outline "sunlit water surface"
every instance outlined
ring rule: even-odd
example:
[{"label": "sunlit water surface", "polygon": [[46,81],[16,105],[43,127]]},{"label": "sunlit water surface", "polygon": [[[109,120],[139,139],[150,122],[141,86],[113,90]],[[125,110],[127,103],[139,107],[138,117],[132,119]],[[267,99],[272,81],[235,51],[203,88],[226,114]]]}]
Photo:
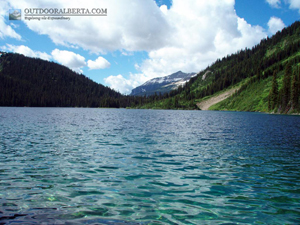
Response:
[{"label": "sunlit water surface", "polygon": [[136,224],[300,224],[300,116],[284,116],[253,113],[185,111],[135,110],[113,109],[39,108],[0,108],[0,223],[15,224]]}]

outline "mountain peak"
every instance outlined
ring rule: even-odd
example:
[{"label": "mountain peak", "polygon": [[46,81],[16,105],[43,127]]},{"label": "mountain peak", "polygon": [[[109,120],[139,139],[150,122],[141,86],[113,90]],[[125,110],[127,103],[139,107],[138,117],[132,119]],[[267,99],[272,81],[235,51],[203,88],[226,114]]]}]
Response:
[{"label": "mountain peak", "polygon": [[137,87],[133,89],[130,95],[138,96],[142,96],[146,95],[148,96],[153,95],[156,93],[166,93],[172,91],[172,90],[177,88],[187,82],[194,76],[196,76],[196,73],[185,73],[181,71],[178,71],[170,75],[163,77],[154,78]]}]

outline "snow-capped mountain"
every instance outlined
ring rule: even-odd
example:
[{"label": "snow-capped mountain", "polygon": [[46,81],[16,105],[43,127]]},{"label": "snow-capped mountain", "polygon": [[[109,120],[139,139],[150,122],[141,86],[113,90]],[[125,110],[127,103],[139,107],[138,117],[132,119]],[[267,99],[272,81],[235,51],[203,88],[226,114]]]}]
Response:
[{"label": "snow-capped mountain", "polygon": [[197,75],[196,73],[185,73],[181,71],[172,74],[168,76],[156,78],[150,80],[145,83],[144,84],[133,89],[130,95],[138,96],[142,96],[146,95],[146,96],[162,93],[170,92],[171,90],[175,89],[189,81],[191,78]]}]

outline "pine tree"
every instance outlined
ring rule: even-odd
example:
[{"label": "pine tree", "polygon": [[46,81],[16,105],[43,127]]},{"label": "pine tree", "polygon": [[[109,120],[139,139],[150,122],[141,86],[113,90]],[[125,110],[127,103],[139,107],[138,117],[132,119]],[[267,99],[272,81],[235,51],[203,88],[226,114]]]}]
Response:
[{"label": "pine tree", "polygon": [[166,101],[166,109],[171,109],[172,107],[172,99],[170,98],[169,97]]},{"label": "pine tree", "polygon": [[274,71],[273,74],[272,87],[270,91],[269,98],[269,109],[272,110],[278,105],[278,88],[277,75],[277,71]]},{"label": "pine tree", "polygon": [[175,96],[174,99],[174,104],[173,104],[175,109],[179,108],[179,103],[178,96]]},{"label": "pine tree", "polygon": [[261,79],[261,70],[259,68],[257,71],[257,80],[260,81]]},{"label": "pine tree", "polygon": [[289,103],[291,95],[291,82],[292,66],[291,62],[288,62],[287,66],[286,64],[285,72],[283,80],[282,97],[282,109],[284,112]]},{"label": "pine tree", "polygon": [[271,110],[272,109],[271,104],[272,88],[271,90],[270,88],[268,99],[268,109]]},{"label": "pine tree", "polygon": [[299,84],[298,76],[296,72],[296,70],[294,70],[292,84],[291,96],[292,106],[295,109],[299,107],[299,105],[298,105],[299,103],[299,86],[298,82]]}]

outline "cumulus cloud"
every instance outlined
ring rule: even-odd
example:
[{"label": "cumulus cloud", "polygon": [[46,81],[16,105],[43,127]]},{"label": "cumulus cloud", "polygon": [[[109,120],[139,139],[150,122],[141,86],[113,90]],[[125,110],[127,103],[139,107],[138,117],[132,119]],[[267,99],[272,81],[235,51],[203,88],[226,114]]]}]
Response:
[{"label": "cumulus cloud", "polygon": [[[77,72],[82,73],[82,72],[81,68],[87,65],[87,64],[84,57],[80,55],[70,51],[55,49],[52,51],[51,55],[47,54],[46,52],[42,52],[33,50],[27,46],[21,45],[15,45],[7,44],[3,46],[0,46],[0,50],[2,51],[9,52],[13,52],[25,55],[26,56],[34,58],[40,58],[49,61],[53,59],[59,63],[68,67],[73,70]],[[95,61],[88,60],[88,67],[91,69],[98,69],[105,68],[109,67],[110,63],[102,57],[98,57]]]},{"label": "cumulus cloud", "polygon": [[279,8],[281,3],[281,0],[266,0],[267,3],[271,5],[270,6],[274,7],[275,8]]},{"label": "cumulus cloud", "polygon": [[33,50],[27,46],[21,45],[18,46],[14,45],[7,44],[4,46],[0,47],[2,51],[13,52],[14,52],[25,55],[26,56],[35,58],[39,58],[50,61],[52,57],[48,54],[44,52],[36,51]]},{"label": "cumulus cloud", "polygon": [[300,1],[298,0],[288,0],[288,1],[290,4],[290,8],[293,9],[298,9],[300,14]]},{"label": "cumulus cloud", "polygon": [[95,61],[89,60],[87,62],[87,66],[88,66],[90,70],[101,69],[109,68],[111,64],[104,58],[100,56],[101,57],[98,57]]},{"label": "cumulus cloud", "polygon": [[82,73],[82,72],[81,68],[85,66],[86,66],[85,58],[82,56],[73,52],[64,50],[54,49],[51,54],[54,60],[55,60],[59,63],[68,67],[73,70],[77,72]]},{"label": "cumulus cloud", "polygon": [[9,37],[14,38],[18,40],[21,40],[21,36],[17,33],[14,30],[11,26],[7,25],[4,23],[4,19],[0,17],[0,38],[3,39],[6,37]]},{"label": "cumulus cloud", "polygon": [[[235,0],[224,0],[200,1],[188,0],[184,1],[178,0],[173,0],[173,4],[169,10],[165,6],[161,6],[160,9],[169,25],[170,29],[169,39],[167,44],[160,48],[148,51],[148,59],[144,60],[141,64],[135,66],[145,78],[140,80],[137,86],[141,84],[146,80],[156,77],[165,76],[180,70],[187,72],[198,72],[206,67],[219,58],[237,51],[246,47],[251,47],[267,36],[267,34],[261,26],[252,26],[243,19],[237,16],[234,8]],[[135,87],[135,82],[136,76],[131,76],[127,79],[120,76],[112,76],[105,82],[120,87],[122,82],[126,84],[127,90],[131,84],[131,89]]]},{"label": "cumulus cloud", "polygon": [[[79,73],[83,73],[82,72],[81,68],[85,66],[86,66],[85,58],[82,56],[73,52],[64,50],[54,49],[51,53],[51,55],[47,54],[46,52],[42,52],[33,50],[27,46],[21,45],[15,45],[7,44],[5,45],[0,47],[2,51],[19,53],[29,57],[38,58],[44,59],[49,61],[53,59],[59,63],[66,66],[71,69]],[[95,61],[88,60],[92,62],[91,67],[95,66],[97,68],[97,63],[99,58],[105,59],[101,57],[100,57]],[[105,65],[105,63],[101,65]]]},{"label": "cumulus cloud", "polygon": [[168,25],[162,13],[153,0],[121,0],[112,0],[108,1],[104,0],[100,0],[78,1],[80,0],[68,1],[55,0],[49,1],[21,0],[16,1],[11,1],[11,5],[15,8],[49,8],[49,4],[53,8],[84,8],[88,9],[99,8],[107,8],[108,15],[103,17],[98,16],[80,17],[72,17],[70,21],[63,21],[47,20],[42,23],[39,21],[24,21],[29,28],[37,33],[47,35],[56,44],[67,46],[77,46],[95,53],[101,53],[123,49],[131,51],[148,50],[159,48],[166,44],[168,40]]},{"label": "cumulus cloud", "polygon": [[0,1],[0,39],[4,39],[6,37],[14,38],[18,40],[21,40],[21,36],[12,28],[12,26],[15,28],[13,24],[9,25],[5,23],[5,18],[7,15],[10,8],[8,3],[4,1]]},{"label": "cumulus cloud", "polygon": [[268,22],[269,31],[271,34],[275,34],[277,31],[281,31],[285,26],[285,25],[281,19],[276,17],[271,17],[269,21]]},{"label": "cumulus cloud", "polygon": [[[284,0],[283,3],[285,4],[289,4],[289,8],[291,9],[295,9],[299,10],[299,14],[300,12],[300,1],[298,0]],[[272,7],[276,8],[280,8],[280,6],[282,2],[281,0],[266,0],[267,3]]]},{"label": "cumulus cloud", "polygon": [[[237,16],[234,6],[235,0],[212,0],[208,1],[190,0],[173,0],[170,9],[163,5],[158,7],[153,0],[112,0],[108,1],[100,0],[91,0],[87,2],[76,0],[70,2],[57,0],[46,1],[26,0],[20,0],[11,2],[13,8],[46,8],[50,5],[54,8],[93,8],[98,7],[107,8],[108,15],[104,17],[72,17],[70,21],[28,21],[24,20],[28,28],[40,34],[47,35],[55,44],[82,48],[91,52],[99,54],[118,50],[126,54],[135,51],[147,51],[148,55],[147,59],[135,66],[139,70],[137,74],[131,74],[128,79],[121,75],[106,77],[105,82],[115,89],[125,93],[149,79],[156,77],[168,75],[179,70],[186,72],[197,72],[203,69],[219,58],[246,47],[252,47],[268,34],[259,26],[252,26]],[[52,55],[54,59],[63,64],[77,70],[85,66],[85,59],[69,53],[68,61],[54,51]],[[108,65],[102,58],[93,61],[89,60],[87,64],[90,69],[102,68]]]},{"label": "cumulus cloud", "polygon": [[150,78],[167,75],[180,70],[187,72],[197,72],[209,65],[217,59],[246,47],[251,47],[259,42],[263,38],[267,36],[262,27],[258,26],[252,26],[243,19],[239,18],[236,14],[233,0],[219,1],[196,1],[188,0],[186,1],[174,0],[172,6],[169,11],[165,7],[161,7],[173,31],[169,39],[169,44],[159,49],[155,50],[149,51],[149,58],[143,61],[139,67],[141,72]]},{"label": "cumulus cloud", "polygon": [[116,76],[110,76],[106,78],[104,78],[105,83],[111,87],[113,89],[121,93],[126,94],[130,94],[132,89],[147,81],[149,79],[143,74],[130,74],[130,78],[128,79],[125,78],[120,74]]}]

